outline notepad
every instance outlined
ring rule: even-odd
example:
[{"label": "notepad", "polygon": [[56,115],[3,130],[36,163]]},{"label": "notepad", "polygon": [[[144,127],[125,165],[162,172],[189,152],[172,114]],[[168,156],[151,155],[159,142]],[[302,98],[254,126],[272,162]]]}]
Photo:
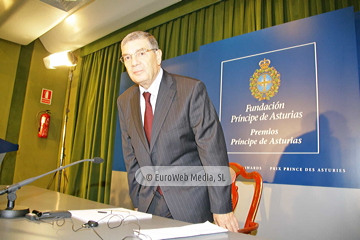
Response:
[{"label": "notepad", "polygon": [[103,221],[104,222],[115,222],[120,220],[123,221],[134,221],[146,219],[150,219],[152,218],[152,214],[145,213],[137,211],[135,211],[123,208],[111,208],[107,209],[101,209],[79,210],[70,210],[72,217],[80,220],[86,222],[90,220],[96,221],[100,223]]}]

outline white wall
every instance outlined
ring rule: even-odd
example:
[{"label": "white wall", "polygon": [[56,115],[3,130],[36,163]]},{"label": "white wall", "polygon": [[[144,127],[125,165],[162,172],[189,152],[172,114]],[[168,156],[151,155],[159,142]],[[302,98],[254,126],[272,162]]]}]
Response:
[{"label": "white wall", "polygon": [[[272,239],[280,240],[282,239],[290,240],[302,239],[300,240],[321,239],[332,240],[347,239],[351,240],[360,239],[360,189],[354,189],[317,187],[274,184],[264,184],[262,197],[256,220],[260,225],[258,230],[256,236]],[[109,204],[129,208],[133,208],[128,194],[127,180],[125,172],[113,171],[112,178],[111,199]],[[244,222],[246,216],[253,192],[253,186],[250,184],[244,184],[238,181],[240,199],[235,213],[240,223]]]},{"label": "white wall", "polygon": [[328,239],[341,240],[350,239],[348,240],[360,239],[360,189],[331,188],[273,184],[264,184],[262,199],[258,213],[257,218],[260,225],[257,236],[268,237],[272,239]]}]

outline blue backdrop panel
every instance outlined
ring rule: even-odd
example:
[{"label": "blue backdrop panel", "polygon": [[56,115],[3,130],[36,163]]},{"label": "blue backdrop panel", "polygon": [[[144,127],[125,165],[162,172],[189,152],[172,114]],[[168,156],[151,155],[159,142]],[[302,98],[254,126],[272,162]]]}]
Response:
[{"label": "blue backdrop panel", "polygon": [[[356,12],[355,15],[355,25],[356,29],[357,43],[358,59],[358,63],[360,63],[360,12]],[[360,64],[358,64],[359,72],[360,75]]]},{"label": "blue backdrop panel", "polygon": [[[359,156],[359,84],[354,13],[352,7],[323,14],[213,43],[201,47],[199,77],[213,83],[220,82],[217,94],[212,90],[212,98],[219,111],[226,138],[230,161],[237,162],[249,169],[259,171],[266,182],[289,184],[339,187],[360,187],[359,164],[357,160]],[[268,81],[269,77],[260,72],[258,76],[252,76],[259,67],[259,62],[265,58],[271,60],[270,66],[280,74],[277,92],[273,91],[273,96],[267,100],[260,100],[253,96],[250,87],[251,78],[256,79],[254,88],[265,87],[263,81]],[[249,114],[255,115],[256,121],[249,122]],[[254,145],[249,146],[251,140]]]},{"label": "blue backdrop panel", "polygon": [[[318,105],[317,76],[316,72],[317,64],[315,51],[316,43],[311,43],[259,54],[228,60],[222,62],[220,108],[219,113],[226,139],[230,140],[228,147],[229,154],[271,154],[294,153],[285,151],[284,146],[290,143],[301,145],[299,153],[319,153],[318,135],[316,135],[306,143],[295,136],[300,130],[302,118],[307,117],[311,118],[316,131],[318,130]],[[260,70],[260,62],[264,64],[264,68],[275,67],[272,71],[276,74],[280,74],[276,96],[266,101],[260,101],[252,95],[249,89],[249,80],[253,73]],[[270,90],[272,86],[270,74],[262,74],[254,79],[255,89],[259,91]],[[260,111],[257,109],[269,109]]]}]

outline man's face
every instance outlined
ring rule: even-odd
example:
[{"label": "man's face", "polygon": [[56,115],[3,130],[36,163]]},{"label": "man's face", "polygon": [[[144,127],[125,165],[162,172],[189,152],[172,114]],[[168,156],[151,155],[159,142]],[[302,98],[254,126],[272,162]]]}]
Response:
[{"label": "man's face", "polygon": [[146,89],[148,89],[151,85],[155,79],[160,69],[160,65],[161,61],[162,53],[160,49],[156,51],[151,51],[143,52],[142,56],[137,56],[134,53],[144,50],[148,50],[153,49],[148,39],[138,39],[128,42],[122,46],[122,56],[127,55],[127,54],[131,55],[131,59],[129,61],[125,61],[125,66],[130,77],[132,81],[140,85]]}]

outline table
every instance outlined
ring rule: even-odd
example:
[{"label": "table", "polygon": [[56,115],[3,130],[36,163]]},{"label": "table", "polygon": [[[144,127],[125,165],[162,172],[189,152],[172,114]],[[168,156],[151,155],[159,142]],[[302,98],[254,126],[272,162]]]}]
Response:
[{"label": "table", "polygon": [[[100,223],[99,227],[94,228],[100,237],[90,228],[76,232],[72,231],[72,223],[70,219],[66,219],[64,226],[51,225],[51,224],[38,221],[32,221],[26,218],[4,219],[0,219],[0,239],[12,240],[25,239],[29,240],[54,239],[75,239],[98,240],[102,238],[107,240],[110,239],[122,239],[127,236],[133,236],[133,229],[137,229],[136,224],[127,224],[114,229],[109,229],[106,222]],[[117,207],[88,200],[33,186],[25,186],[16,191],[17,199],[14,206],[28,206],[30,211],[35,210],[43,211],[52,210],[75,210],[90,209],[117,208]],[[187,225],[190,223],[154,216],[150,219],[140,221],[141,229],[146,229],[170,227],[174,227]],[[186,238],[182,238],[182,240],[186,239],[207,240],[238,239],[259,240],[263,238],[237,233],[230,232],[224,233]],[[80,228],[84,223],[77,219],[72,218],[74,229]],[[7,202],[7,193],[0,197],[0,206],[6,206]],[[0,185],[0,189],[6,187]]]}]

